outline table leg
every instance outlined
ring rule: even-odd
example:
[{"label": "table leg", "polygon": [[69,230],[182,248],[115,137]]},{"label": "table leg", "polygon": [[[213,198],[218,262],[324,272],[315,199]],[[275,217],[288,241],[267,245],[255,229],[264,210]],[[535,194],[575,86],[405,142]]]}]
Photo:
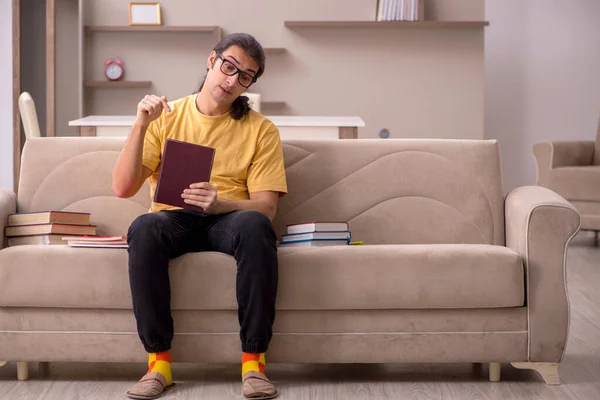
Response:
[{"label": "table leg", "polygon": [[356,127],[339,127],[339,139],[357,139],[358,135],[358,128]]},{"label": "table leg", "polygon": [[79,136],[96,136],[96,127],[94,126],[79,126],[78,129]]}]

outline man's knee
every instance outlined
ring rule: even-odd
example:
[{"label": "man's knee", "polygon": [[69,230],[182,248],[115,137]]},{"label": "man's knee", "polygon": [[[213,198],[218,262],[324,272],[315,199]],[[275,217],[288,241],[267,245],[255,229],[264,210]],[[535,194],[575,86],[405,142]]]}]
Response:
[{"label": "man's knee", "polygon": [[146,240],[154,238],[155,239],[160,236],[161,227],[164,222],[164,216],[160,213],[147,213],[139,216],[133,221],[129,228],[127,233],[128,241],[140,239]]},{"label": "man's knee", "polygon": [[255,236],[275,239],[276,235],[271,222],[269,218],[260,212],[251,210],[236,211],[235,222],[235,229],[241,236],[248,237],[255,237]]},{"label": "man's knee", "polygon": [[237,211],[233,221],[234,224],[233,229],[240,240],[249,243],[259,241],[275,242],[276,234],[270,219],[265,215],[257,211],[249,210],[245,210],[241,211]]}]

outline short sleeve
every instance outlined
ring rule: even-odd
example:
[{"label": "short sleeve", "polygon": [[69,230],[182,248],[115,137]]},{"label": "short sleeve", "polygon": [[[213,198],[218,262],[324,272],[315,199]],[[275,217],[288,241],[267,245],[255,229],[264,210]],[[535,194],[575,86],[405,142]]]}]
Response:
[{"label": "short sleeve", "polygon": [[162,116],[151,122],[148,127],[145,135],[144,142],[142,160],[143,165],[153,171],[155,171],[159,164],[161,159],[162,149],[162,121]]},{"label": "short sleeve", "polygon": [[277,128],[274,124],[270,123],[267,128],[265,133],[260,139],[251,164],[248,170],[247,186],[249,193],[263,191],[275,191],[283,194],[287,193],[287,187],[282,147],[280,136]]}]

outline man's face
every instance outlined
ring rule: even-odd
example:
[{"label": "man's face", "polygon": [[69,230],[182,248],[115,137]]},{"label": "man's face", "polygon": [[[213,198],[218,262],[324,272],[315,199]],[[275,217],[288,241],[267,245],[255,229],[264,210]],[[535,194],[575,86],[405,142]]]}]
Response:
[{"label": "man's face", "polygon": [[[221,104],[231,104],[239,95],[247,90],[240,82],[248,84],[248,79],[254,77],[258,71],[259,65],[251,58],[238,46],[231,46],[220,54],[221,56],[213,51],[210,55],[207,61],[208,72],[205,84],[214,100]],[[234,75],[228,75],[222,71],[229,73]]]}]

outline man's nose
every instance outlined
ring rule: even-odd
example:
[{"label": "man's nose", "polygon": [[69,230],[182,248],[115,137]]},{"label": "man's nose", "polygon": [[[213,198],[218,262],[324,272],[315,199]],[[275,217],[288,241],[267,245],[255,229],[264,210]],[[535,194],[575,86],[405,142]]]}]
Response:
[{"label": "man's nose", "polygon": [[238,73],[234,73],[236,74],[227,77],[226,81],[229,87],[234,87],[237,83],[238,79],[237,74],[238,76]]}]

